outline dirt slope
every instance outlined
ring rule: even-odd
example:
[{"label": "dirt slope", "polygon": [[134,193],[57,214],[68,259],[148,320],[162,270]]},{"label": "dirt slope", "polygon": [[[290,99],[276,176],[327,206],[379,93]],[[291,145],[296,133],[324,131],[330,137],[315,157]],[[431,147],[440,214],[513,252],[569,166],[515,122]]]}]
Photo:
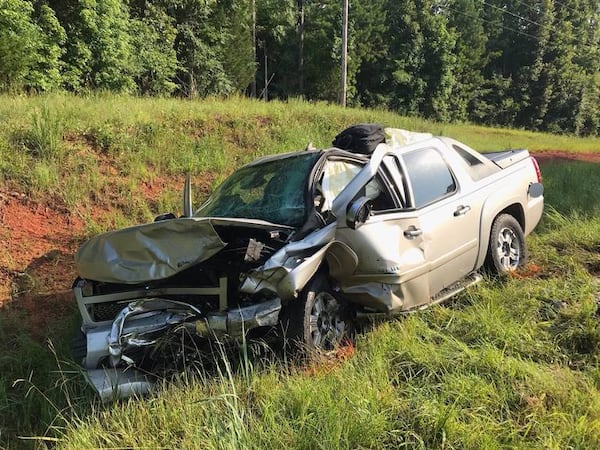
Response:
[{"label": "dirt slope", "polygon": [[[84,225],[81,219],[71,214],[63,207],[55,205],[49,200],[44,204],[32,202],[25,194],[14,192],[0,186],[0,308],[9,308],[13,310],[22,311],[33,334],[42,337],[47,326],[67,317],[76,307],[70,290],[71,284],[76,275],[73,258],[84,233]],[[534,153],[542,165],[548,162],[558,160],[577,160],[600,163],[600,154],[584,153],[571,153],[559,151],[547,151]],[[143,189],[143,194],[147,201],[153,201],[161,194],[158,189]],[[94,207],[93,216],[102,216],[102,208]],[[153,183],[154,188],[162,183]]]},{"label": "dirt slope", "polygon": [[35,335],[40,335],[45,326],[67,315],[74,307],[69,288],[75,274],[73,255],[78,245],[77,236],[82,236],[83,222],[61,208],[33,203],[24,194],[0,190],[0,306],[23,311]]}]

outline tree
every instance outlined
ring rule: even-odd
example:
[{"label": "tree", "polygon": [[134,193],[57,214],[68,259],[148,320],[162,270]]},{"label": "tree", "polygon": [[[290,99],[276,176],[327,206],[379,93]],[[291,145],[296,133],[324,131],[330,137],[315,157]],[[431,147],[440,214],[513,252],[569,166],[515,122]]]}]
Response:
[{"label": "tree", "polygon": [[251,81],[255,70],[252,48],[251,30],[250,26],[251,16],[249,0],[160,0],[160,5],[175,21],[177,32],[175,40],[175,48],[179,65],[177,80],[180,94],[191,97],[219,94],[228,94],[245,89]]},{"label": "tree", "polygon": [[456,37],[456,42],[453,51],[456,57],[454,73],[455,81],[452,90],[450,112],[452,118],[456,120],[464,120],[476,118],[481,114],[484,93],[483,88],[484,82],[483,71],[488,57],[486,51],[487,37],[485,33],[482,11],[483,4],[475,0],[456,0],[446,7],[445,12],[448,18],[448,26]]},{"label": "tree", "polygon": [[32,2],[23,0],[0,0],[0,91],[18,90],[24,88],[36,91],[43,91],[55,88],[59,81],[59,58],[61,54],[60,44],[64,41],[64,29],[59,25],[53,12],[48,6],[40,4],[37,13]]},{"label": "tree", "polygon": [[[256,0],[257,52],[258,65],[256,73],[256,80],[259,95],[264,90],[265,84],[269,83],[269,94],[274,97],[285,98],[298,92],[300,94],[308,89],[300,90],[301,75],[298,69],[297,61],[299,54],[299,35],[296,30],[298,18],[296,9],[297,5],[294,0]],[[267,65],[267,72],[265,78],[265,60]],[[308,55],[309,51],[305,49],[305,54]],[[304,0],[305,5],[308,0]]]},{"label": "tree", "polygon": [[402,0],[398,1],[388,0],[388,17],[390,45],[390,63],[387,70],[391,72],[390,82],[393,93],[392,107],[404,114],[420,114],[439,120],[448,120],[450,116],[450,101],[454,80],[453,70],[455,65],[455,57],[452,51],[455,45],[455,37],[446,25],[447,19],[434,5],[431,0]]},{"label": "tree", "polygon": [[53,5],[61,24],[65,27],[67,34],[67,43],[64,57],[63,84],[70,90],[79,91],[91,89],[132,92],[135,88],[133,77],[131,38],[129,32],[130,24],[128,10],[121,0],[53,0]]},{"label": "tree", "polygon": [[178,67],[177,56],[174,46],[177,31],[173,23],[173,19],[167,15],[165,11],[155,5],[144,2],[139,5],[131,4],[131,26],[132,64],[133,76],[139,92],[145,95],[166,95],[172,93],[176,87],[174,80]]},{"label": "tree", "polygon": [[360,0],[351,3],[349,42],[348,81],[348,103],[352,105],[363,105],[379,107],[387,104],[388,93],[381,90],[381,86],[386,84],[382,70],[388,57],[389,46],[388,29],[386,24],[387,16],[386,0]]},{"label": "tree", "polygon": [[211,20],[217,28],[217,32],[222,34],[222,40],[221,53],[223,61],[223,68],[235,91],[243,93],[253,80],[256,70],[256,64],[252,47],[252,13],[250,0],[220,0]]}]

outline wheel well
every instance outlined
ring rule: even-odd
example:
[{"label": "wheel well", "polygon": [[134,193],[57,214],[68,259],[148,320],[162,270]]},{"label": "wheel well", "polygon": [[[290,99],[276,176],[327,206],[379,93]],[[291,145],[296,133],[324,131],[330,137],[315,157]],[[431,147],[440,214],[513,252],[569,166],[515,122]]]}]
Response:
[{"label": "wheel well", "polygon": [[522,230],[525,230],[525,221],[524,212],[521,205],[516,203],[505,208],[497,214],[496,218],[497,217],[502,214],[508,214],[514,217],[520,225]]}]

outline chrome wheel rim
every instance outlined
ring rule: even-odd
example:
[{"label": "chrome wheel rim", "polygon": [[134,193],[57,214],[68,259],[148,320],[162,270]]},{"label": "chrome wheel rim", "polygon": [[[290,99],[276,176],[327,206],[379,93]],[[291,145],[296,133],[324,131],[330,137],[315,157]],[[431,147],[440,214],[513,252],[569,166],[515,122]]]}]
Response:
[{"label": "chrome wheel rim", "polygon": [[518,237],[512,229],[505,227],[500,230],[497,239],[497,253],[500,264],[505,270],[510,271],[516,270],[520,261],[520,242]]},{"label": "chrome wheel rim", "polygon": [[326,350],[331,350],[340,344],[344,336],[346,329],[346,324],[341,315],[341,308],[339,302],[330,294],[326,292],[320,292],[316,297],[311,310],[309,326],[310,342],[315,348]]}]

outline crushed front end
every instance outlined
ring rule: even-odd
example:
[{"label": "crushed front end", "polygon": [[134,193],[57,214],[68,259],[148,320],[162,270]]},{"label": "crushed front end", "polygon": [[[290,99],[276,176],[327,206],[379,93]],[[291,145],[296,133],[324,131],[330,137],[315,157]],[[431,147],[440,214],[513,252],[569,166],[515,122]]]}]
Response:
[{"label": "crushed front end", "polygon": [[[283,247],[290,232],[288,228],[258,223],[248,225],[243,222],[205,219],[193,221],[202,229],[205,243],[210,249],[208,258],[200,258],[188,267],[177,270],[177,253],[157,236],[168,236],[172,231],[173,224],[163,223],[169,233],[157,232],[161,227],[161,223],[131,227],[128,231],[100,236],[103,250],[121,248],[113,259],[105,258],[104,265],[94,260],[94,267],[86,267],[87,251],[97,251],[98,243],[93,240],[81,249],[77,259],[80,273],[89,273],[91,277],[80,277],[74,283],[73,288],[82,320],[81,329],[85,352],[79,355],[88,373],[88,379],[104,400],[148,391],[151,387],[151,378],[144,375],[155,371],[157,366],[176,364],[177,355],[173,355],[172,342],[185,338],[196,339],[220,337],[237,338],[250,331],[276,325],[281,307],[281,298],[272,290],[259,288],[250,294],[241,292],[240,288],[249,273],[261,266],[279,249]],[[152,261],[141,256],[149,246],[153,248]],[[175,267],[170,277],[162,278],[167,269],[159,265]],[[161,246],[170,250],[158,258]],[[195,228],[193,222],[178,231]],[[195,248],[195,256],[202,255],[202,249]],[[94,280],[94,274],[101,275],[103,281]],[[207,239],[206,234],[213,235],[214,239]],[[129,282],[117,282],[119,277]],[[216,254],[212,249],[220,246]],[[146,239],[153,234],[153,240]]]},{"label": "crushed front end", "polygon": [[[82,320],[82,362],[87,371],[88,380],[104,400],[148,392],[152,386],[152,374],[160,367],[174,367],[190,356],[181,342],[185,340],[238,339],[246,334],[259,335],[277,325],[282,305],[292,300],[314,274],[322,263],[325,251],[334,237],[335,224],[315,230],[302,239],[290,242],[291,228],[248,220],[203,219],[196,221],[207,231],[203,221],[208,221],[223,247],[216,253],[168,277],[142,282],[99,281],[81,277],[75,281],[73,287]],[[124,271],[131,279],[133,267],[140,273],[145,265],[134,257],[150,242],[139,235],[142,226],[130,228],[128,243],[118,257],[119,271]],[[152,278],[153,271],[163,272],[156,262],[144,268],[144,278]],[[106,275],[110,268],[102,266],[94,269],[111,279],[116,273]],[[110,248],[113,237],[103,234],[104,246]],[[86,246],[78,256],[79,263],[86,259]],[[119,234],[117,247],[127,238]]]}]

